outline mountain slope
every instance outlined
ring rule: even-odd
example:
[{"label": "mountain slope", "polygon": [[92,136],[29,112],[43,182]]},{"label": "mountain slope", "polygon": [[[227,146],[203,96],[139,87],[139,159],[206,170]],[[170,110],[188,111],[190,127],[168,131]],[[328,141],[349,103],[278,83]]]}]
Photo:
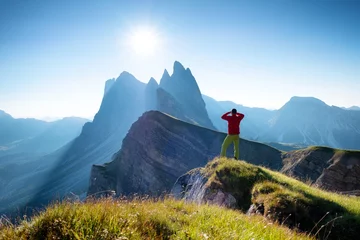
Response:
[{"label": "mountain slope", "polygon": [[40,187],[30,204],[33,205],[45,204],[56,196],[64,196],[72,192],[76,194],[81,194],[86,190],[92,164],[99,164],[108,161],[112,156],[121,146],[122,139],[126,134],[132,123],[142,114],[144,107],[144,93],[146,85],[127,72],[123,72],[116,80],[104,96],[102,103],[98,112],[95,116],[93,122],[85,124],[81,134],[68,146],[54,154],[46,157],[56,159],[52,168],[49,172],[47,181]]},{"label": "mountain slope", "polygon": [[[88,194],[90,195],[109,190],[113,190],[118,194],[141,193],[148,193],[156,195],[166,190],[170,190],[173,184],[179,176],[193,168],[203,166],[210,160],[219,154],[222,142],[225,137],[225,134],[187,123],[157,111],[150,111],[143,114],[141,118],[133,124],[128,134],[124,139],[122,149],[114,156],[113,161],[102,166],[93,166]],[[266,145],[241,139],[240,144],[240,157],[255,164],[264,165],[274,169],[280,169],[282,165],[281,152]],[[230,157],[232,149],[229,149],[228,153]]]},{"label": "mountain slope", "polygon": [[189,68],[185,69],[182,64],[176,61],[173,68],[173,73],[170,77],[167,71],[165,71],[162,78],[160,82],[160,86],[166,91],[172,95],[183,108],[184,114],[190,119],[191,119],[199,125],[212,129],[216,129],[215,128],[210,119],[206,110],[204,101],[202,97],[201,93],[196,81]]}]

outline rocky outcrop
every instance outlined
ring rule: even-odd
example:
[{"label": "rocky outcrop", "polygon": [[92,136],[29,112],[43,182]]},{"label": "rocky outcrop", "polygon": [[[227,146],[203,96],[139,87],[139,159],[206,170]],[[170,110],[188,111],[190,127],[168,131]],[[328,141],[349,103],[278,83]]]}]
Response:
[{"label": "rocky outcrop", "polygon": [[284,166],[281,171],[284,173],[299,178],[304,181],[310,180],[318,186],[332,191],[347,192],[351,193],[351,191],[360,190],[360,152],[339,150],[322,147],[312,147],[304,150],[299,150],[287,153],[284,156]]},{"label": "rocky outcrop", "polygon": [[341,152],[341,151],[334,154],[330,161],[331,165],[325,169],[318,179],[316,180],[315,184],[329,190],[337,191],[352,195],[352,194],[357,195],[359,194],[354,190],[360,190],[360,152]]},{"label": "rocky outcrop", "polygon": [[190,171],[182,176],[178,178],[171,190],[171,195],[177,199],[184,199],[185,201],[198,203],[199,204],[211,204],[231,208],[237,208],[237,202],[235,198],[231,193],[225,192],[221,189],[210,189],[206,184],[208,180],[201,172],[200,168]]},{"label": "rocky outcrop", "polygon": [[[176,119],[163,113],[156,111],[150,111],[143,114],[132,126],[123,142],[122,149],[114,156],[113,161],[103,167],[105,168],[93,167],[88,194],[91,195],[98,191],[113,190],[118,194],[144,193],[154,195],[170,190],[178,177],[184,174],[191,169],[204,166],[210,160],[219,155],[222,142],[225,137],[225,134],[187,123]],[[281,152],[269,146],[254,142],[249,141],[242,139],[240,142],[240,157],[249,162],[260,165],[264,165],[270,168],[279,170],[282,165]],[[232,149],[228,149],[228,156],[231,156]],[[214,196],[216,200],[220,196]],[[101,169],[102,173],[99,173],[99,169]]]}]

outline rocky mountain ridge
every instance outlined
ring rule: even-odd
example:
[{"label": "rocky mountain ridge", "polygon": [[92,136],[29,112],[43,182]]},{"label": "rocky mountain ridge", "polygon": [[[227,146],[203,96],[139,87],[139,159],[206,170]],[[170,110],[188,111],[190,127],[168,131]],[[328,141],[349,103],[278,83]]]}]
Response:
[{"label": "rocky mountain ridge", "polygon": [[[119,194],[143,193],[156,195],[166,191],[170,190],[177,178],[191,169],[205,165],[208,161],[219,155],[219,153],[225,134],[181,121],[163,113],[156,111],[150,111],[143,114],[138,121],[133,124],[128,134],[124,139],[122,149],[114,156],[113,161],[102,166],[93,166],[90,181],[90,185],[88,195],[92,195],[112,190]],[[255,164],[267,166],[270,168],[279,170],[282,165],[281,152],[269,146],[262,144],[241,139],[240,144],[240,157]],[[230,157],[232,149],[228,149],[228,153]]]},{"label": "rocky mountain ridge", "polygon": [[[203,166],[210,160],[218,156],[225,134],[200,127],[181,121],[157,111],[149,111],[144,114],[132,126],[123,143],[123,148],[114,156],[113,161],[102,166],[93,166],[90,180],[89,195],[94,195],[105,191],[115,191],[118,195],[135,193],[158,194],[164,191],[169,191],[176,178],[192,169]],[[272,169],[277,170],[305,181],[309,179],[319,187],[335,191],[348,191],[360,189],[360,180],[358,172],[360,165],[360,157],[358,152],[347,152],[341,153],[334,150],[327,151],[322,148],[317,148],[292,151],[287,153],[281,152],[267,145],[241,139],[240,144],[240,158],[248,162],[258,165],[266,166]],[[227,149],[230,157],[232,149]]]}]

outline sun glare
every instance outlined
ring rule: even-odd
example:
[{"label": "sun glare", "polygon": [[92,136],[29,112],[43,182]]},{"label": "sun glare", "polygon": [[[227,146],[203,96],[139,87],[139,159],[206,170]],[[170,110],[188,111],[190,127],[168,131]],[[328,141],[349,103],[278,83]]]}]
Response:
[{"label": "sun glare", "polygon": [[133,32],[130,38],[130,44],[133,49],[137,54],[142,55],[149,55],[153,54],[158,46],[159,40],[157,34],[153,31],[149,29],[143,29]]}]

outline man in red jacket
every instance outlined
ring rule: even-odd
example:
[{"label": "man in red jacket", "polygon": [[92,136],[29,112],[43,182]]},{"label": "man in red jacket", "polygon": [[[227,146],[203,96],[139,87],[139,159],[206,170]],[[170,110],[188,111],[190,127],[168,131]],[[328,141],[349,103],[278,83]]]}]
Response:
[{"label": "man in red jacket", "polygon": [[230,112],[225,113],[221,118],[224,120],[228,121],[228,134],[224,140],[221,150],[221,156],[224,157],[226,156],[226,152],[228,147],[232,142],[234,145],[234,151],[235,159],[239,159],[239,141],[240,127],[240,123],[243,119],[244,118],[244,114],[239,113],[238,114],[236,109],[232,109],[232,111]]}]

